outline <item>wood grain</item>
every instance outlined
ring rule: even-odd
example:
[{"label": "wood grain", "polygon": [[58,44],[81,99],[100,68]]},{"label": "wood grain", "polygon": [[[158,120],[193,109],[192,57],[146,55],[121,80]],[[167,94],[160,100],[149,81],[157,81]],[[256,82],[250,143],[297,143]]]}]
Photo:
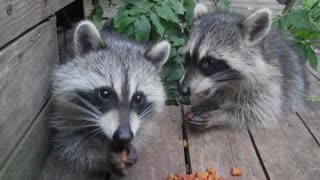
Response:
[{"label": "wood grain", "polygon": [[19,143],[10,157],[0,172],[0,179],[5,180],[35,180],[41,171],[43,163],[46,158],[48,151],[49,144],[48,143],[48,124],[47,120],[50,107],[50,102],[48,102],[45,107],[38,116],[32,123],[30,127],[22,139]]},{"label": "wood grain", "polygon": [[[125,180],[154,180],[165,179],[170,172],[181,173],[185,173],[184,153],[182,143],[182,134],[180,122],[180,110],[178,107],[168,106],[163,113],[157,115],[154,120],[157,121],[155,128],[153,142],[149,144],[147,148],[140,152],[137,164],[130,168],[128,176],[126,178],[122,178],[114,176],[111,177],[112,180],[118,179]],[[40,180],[69,180],[73,179],[86,180],[102,180],[103,178],[94,176],[87,174],[77,174],[70,168],[64,164],[64,162],[53,156],[55,155],[50,155],[48,159],[41,175]]]},{"label": "wood grain", "polygon": [[58,54],[57,39],[55,27],[55,19],[50,19],[52,20],[43,23],[33,29],[22,37],[13,42],[7,47],[0,51],[0,135],[1,139],[0,148],[0,167],[29,127],[32,121],[39,112],[49,95],[49,73],[52,66],[58,62]]},{"label": "wood grain", "polygon": [[[303,121],[317,140],[319,143],[320,141],[320,102],[307,102],[305,110],[298,112],[298,114],[303,120]],[[309,73],[307,77],[308,77],[309,83],[309,91],[307,94],[307,96],[320,96],[320,81],[317,80],[314,76]]]},{"label": "wood grain", "polygon": [[9,42],[40,22],[52,15],[58,10],[62,8],[75,0],[0,0],[0,24],[1,30],[0,43],[0,47]]},{"label": "wood grain", "polygon": [[253,180],[257,179],[261,180],[266,178],[260,164],[247,130],[212,129],[204,131],[200,131],[192,130],[190,127],[188,130],[188,136],[192,168],[193,172],[198,171],[204,171],[208,167],[214,167],[218,170],[218,175],[231,178],[231,169],[234,167],[238,167],[242,169],[244,173],[241,177],[232,177],[232,179],[239,180],[241,179],[246,180],[248,179]]},{"label": "wood grain", "polygon": [[298,180],[302,179],[313,180],[320,178],[320,149],[316,142],[310,134],[300,119],[294,114],[286,115],[286,116],[278,121],[278,125],[273,129],[268,131],[264,130],[252,130],[253,138],[256,144],[264,164],[271,180],[290,180],[294,179]]}]

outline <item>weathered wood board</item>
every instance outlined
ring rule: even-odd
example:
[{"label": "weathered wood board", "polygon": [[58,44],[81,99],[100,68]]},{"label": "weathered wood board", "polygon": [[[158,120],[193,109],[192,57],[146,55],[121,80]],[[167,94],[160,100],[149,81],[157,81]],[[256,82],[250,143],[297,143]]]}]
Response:
[{"label": "weathered wood board", "polygon": [[56,12],[58,10],[62,8],[75,0],[0,0],[0,24],[1,30],[0,43],[0,47],[9,42],[23,33],[27,30],[34,26]]},{"label": "weathered wood board", "polygon": [[0,167],[29,127],[35,117],[39,112],[41,108],[48,98],[49,94],[49,73],[52,66],[57,63],[59,59],[58,54],[57,40],[55,24],[55,19],[53,18],[34,28],[23,36],[13,42],[8,46],[0,51],[0,135],[1,139],[0,148]]},{"label": "weathered wood board", "polygon": [[193,172],[198,171],[205,171],[207,167],[213,167],[217,169],[218,175],[231,178],[231,169],[234,167],[238,167],[242,169],[244,173],[243,176],[237,177],[232,177],[232,179],[255,180],[261,180],[266,179],[265,175],[263,171],[258,158],[256,154],[252,143],[247,130],[212,129],[204,131],[198,131],[188,127],[188,137],[192,168]]},{"label": "weathered wood board", "polygon": [[[298,114],[303,121],[317,140],[319,143],[320,141],[320,102],[307,102],[307,105],[305,110],[304,111],[298,112]],[[314,76],[309,73],[307,77],[308,77],[309,83],[309,91],[307,94],[307,96],[320,96],[320,81],[317,80]]]},{"label": "weathered wood board", "polygon": [[[277,2],[276,0],[231,0],[231,5],[230,7],[231,11],[237,12],[242,14],[246,15],[250,14],[259,9],[262,8],[262,7],[271,9],[273,13],[273,16],[280,14],[285,6],[278,3]],[[213,10],[213,7],[209,0],[200,0],[198,1],[206,5],[210,8],[209,9]]]},{"label": "weathered wood board", "polygon": [[298,180],[302,179],[311,180],[317,180],[320,176],[320,149],[316,142],[310,134],[300,119],[294,113],[286,116],[282,119],[279,119],[278,124],[274,129],[268,131],[264,130],[252,130],[253,138],[271,180]]},{"label": "weathered wood board", "polygon": [[35,180],[41,171],[43,163],[47,155],[49,145],[48,142],[48,124],[47,120],[49,111],[50,100],[41,112],[37,117],[32,123],[30,127],[22,139],[19,143],[10,157],[0,172],[0,180]]},{"label": "weathered wood board", "polygon": [[[185,168],[184,155],[182,143],[182,139],[180,110],[178,107],[168,106],[162,114],[158,114],[154,120],[157,121],[155,130],[154,131],[154,141],[148,145],[147,148],[140,153],[137,164],[129,170],[128,178],[120,178],[113,175],[110,179],[119,179],[150,180],[166,179],[166,178],[170,171],[177,173],[185,173]],[[99,180],[103,178],[95,177],[85,174],[76,174],[60,160],[51,155],[48,159],[41,175],[40,180],[68,180],[72,179],[87,180]]]}]

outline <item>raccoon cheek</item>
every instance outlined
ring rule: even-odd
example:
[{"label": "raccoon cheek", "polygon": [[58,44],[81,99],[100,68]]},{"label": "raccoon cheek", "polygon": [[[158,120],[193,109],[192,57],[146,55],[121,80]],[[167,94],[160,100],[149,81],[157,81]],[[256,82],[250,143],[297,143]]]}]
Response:
[{"label": "raccoon cheek", "polygon": [[140,120],[137,115],[136,115],[133,113],[131,113],[130,124],[131,129],[134,135],[136,135],[137,132],[140,127]]}]

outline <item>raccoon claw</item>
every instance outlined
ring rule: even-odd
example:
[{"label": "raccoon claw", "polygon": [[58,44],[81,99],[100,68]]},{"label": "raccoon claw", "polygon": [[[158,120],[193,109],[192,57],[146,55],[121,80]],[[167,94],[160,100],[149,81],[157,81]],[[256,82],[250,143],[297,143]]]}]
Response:
[{"label": "raccoon claw", "polygon": [[129,146],[129,152],[127,161],[125,162],[127,166],[132,166],[137,163],[138,158],[136,150],[131,146]]},{"label": "raccoon claw", "polygon": [[193,114],[192,117],[187,120],[187,123],[194,127],[198,129],[205,129],[207,127],[208,123],[208,118],[209,116],[205,114]]}]

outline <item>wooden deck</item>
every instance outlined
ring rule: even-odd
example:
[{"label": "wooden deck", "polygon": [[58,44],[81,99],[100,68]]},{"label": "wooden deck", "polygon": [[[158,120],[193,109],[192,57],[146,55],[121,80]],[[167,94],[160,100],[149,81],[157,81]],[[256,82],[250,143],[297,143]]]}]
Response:
[{"label": "wooden deck", "polygon": [[[320,174],[320,102],[313,103],[309,102],[305,110],[297,113],[289,114],[278,120],[278,124],[274,129],[268,130],[263,130],[247,129],[241,130],[213,129],[203,132],[192,131],[190,128],[182,126],[182,113],[179,107],[168,106],[163,114],[159,114],[156,118],[158,128],[154,135],[154,141],[149,147],[140,153],[138,163],[130,169],[129,176],[125,178],[111,177],[112,180],[116,179],[131,180],[165,180],[169,172],[180,173],[185,173],[189,168],[194,172],[199,170],[202,171],[209,167],[215,167],[220,175],[236,180],[319,180]],[[85,174],[77,174],[54,155],[50,154],[38,180],[103,180],[103,178]],[[283,7],[279,5],[275,5],[276,0],[263,0],[253,1],[246,5],[243,4],[244,0],[233,0],[236,2],[233,7],[236,10],[245,11],[263,7],[268,7],[272,9],[276,12],[280,12]],[[308,95],[316,96],[320,96],[320,71],[315,71],[307,67],[308,77],[310,84]],[[232,177],[230,171],[232,167],[239,167],[245,172],[241,177]],[[188,140],[188,149],[184,152],[183,139]],[[186,131],[187,139],[183,135],[183,131]]]}]

